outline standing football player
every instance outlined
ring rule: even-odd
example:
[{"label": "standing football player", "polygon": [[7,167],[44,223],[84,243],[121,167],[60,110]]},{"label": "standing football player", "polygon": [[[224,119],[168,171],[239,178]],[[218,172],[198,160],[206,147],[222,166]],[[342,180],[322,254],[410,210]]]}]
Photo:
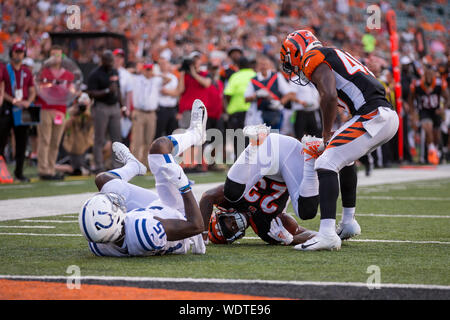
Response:
[{"label": "standing football player", "polygon": [[[429,163],[435,165],[439,164],[440,160],[438,153],[438,148],[441,142],[441,134],[440,130],[442,119],[443,111],[450,107],[450,101],[447,87],[447,83],[437,76],[433,66],[425,60],[423,64],[423,76],[412,83],[410,89],[409,103],[412,112],[417,111],[419,118],[420,124],[425,133],[425,141],[428,150],[427,159]],[[442,110],[441,103],[444,107]],[[413,109],[414,105],[416,110]],[[424,157],[423,151],[422,156]]]},{"label": "standing football player", "polygon": [[191,124],[185,133],[158,138],[151,145],[147,163],[155,177],[157,193],[134,185],[127,182],[137,175],[145,175],[146,167],[134,157],[126,146],[116,141],[112,147],[117,158],[124,166],[96,176],[95,182],[100,192],[84,203],[79,214],[79,225],[83,234],[88,241],[90,250],[97,256],[138,256],[159,255],[171,253],[178,254],[186,254],[192,244],[192,253],[204,254],[206,250],[201,233],[204,229],[202,216],[196,200],[191,190],[190,182],[179,165],[173,159],[191,146],[203,144],[206,139],[206,128],[207,112],[203,103],[198,99],[193,102],[191,117]]},{"label": "standing football player", "polygon": [[[399,123],[398,116],[386,99],[384,88],[369,69],[347,52],[333,47],[324,47],[321,43],[309,30],[297,30],[288,35],[281,45],[280,57],[284,72],[291,76],[291,81],[301,85],[311,82],[316,86],[321,98],[320,107],[322,114],[322,135],[326,148],[316,161],[315,166],[319,180],[319,186],[321,221],[318,234],[300,246],[299,250],[336,250],[341,248],[341,239],[347,239],[361,232],[359,224],[354,219],[356,200],[357,175],[355,161],[391,139],[397,131]],[[352,117],[333,133],[332,129],[336,116],[338,107],[345,108]],[[342,220],[336,230],[336,205],[339,192],[341,188],[343,211]]]}]

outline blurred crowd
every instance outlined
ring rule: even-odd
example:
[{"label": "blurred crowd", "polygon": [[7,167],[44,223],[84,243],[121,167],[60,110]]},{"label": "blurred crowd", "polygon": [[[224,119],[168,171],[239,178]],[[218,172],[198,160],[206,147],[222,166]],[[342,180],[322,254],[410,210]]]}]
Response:
[{"label": "blurred crowd", "polygon": [[[225,129],[242,129],[245,125],[263,123],[299,139],[305,134],[321,136],[320,96],[312,85],[304,87],[293,84],[279,69],[279,46],[286,35],[296,29],[309,28],[327,46],[335,46],[347,51],[369,67],[386,88],[387,97],[396,109],[389,37],[384,18],[389,9],[396,10],[399,32],[403,111],[403,159],[399,158],[397,138],[361,160],[368,175],[374,167],[388,167],[402,162],[438,164],[449,160],[449,145],[448,132],[450,121],[448,91],[450,56],[447,0],[441,0],[423,3],[419,1],[377,1],[382,18],[378,29],[367,28],[369,2],[356,0],[310,1],[281,0],[273,1],[212,0],[194,1],[82,0],[78,1],[28,0],[4,0],[1,5],[0,57],[3,61],[0,73],[3,88],[0,139],[0,152],[8,163],[15,161],[14,179],[28,181],[22,170],[26,159],[36,162],[40,179],[63,179],[65,174],[91,174],[118,166],[110,152],[111,141],[124,141],[136,157],[145,163],[147,149],[153,139],[189,125],[190,109],[194,98],[200,98],[205,104],[209,113],[208,128]],[[32,76],[48,57],[64,57],[69,49],[52,43],[51,32],[67,32],[67,7],[76,4],[80,9],[80,31],[113,32],[125,34],[128,48],[108,48],[102,38],[94,42],[77,42],[69,57],[79,63],[91,62],[97,65],[85,78],[85,86],[77,89],[76,98],[66,105],[44,102],[38,90],[43,80]],[[38,104],[41,108],[39,123],[28,126],[14,126],[11,106],[21,104],[23,109]],[[45,81],[70,81],[70,75],[61,71],[62,66],[55,65]],[[219,165],[207,165],[190,161],[186,166],[193,171],[224,169]],[[233,160],[236,149],[225,155]],[[12,73],[16,74],[14,86],[10,85]],[[345,121],[346,115],[341,113],[337,121]],[[20,82],[26,73],[29,82]],[[15,72],[9,72],[8,63],[13,66]]]}]

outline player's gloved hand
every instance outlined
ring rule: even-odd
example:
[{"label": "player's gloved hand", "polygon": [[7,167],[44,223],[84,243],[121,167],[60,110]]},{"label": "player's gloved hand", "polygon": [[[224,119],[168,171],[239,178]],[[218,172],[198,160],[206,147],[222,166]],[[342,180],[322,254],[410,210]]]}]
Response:
[{"label": "player's gloved hand", "polygon": [[162,172],[161,170],[162,175],[164,175],[169,182],[176,186],[181,193],[185,193],[190,191],[191,189],[191,183],[185,174],[182,168],[176,163],[166,163],[162,168]]},{"label": "player's gloved hand", "polygon": [[259,99],[266,98],[270,96],[270,93],[265,89],[260,89],[255,92],[255,96]]},{"label": "player's gloved hand", "polygon": [[270,230],[267,234],[271,237],[277,241],[282,242],[286,245],[287,245],[291,244],[293,240],[293,236],[292,235],[289,231],[285,229],[281,220],[279,217],[275,217],[277,218],[272,219],[271,223]]},{"label": "player's gloved hand", "polygon": [[278,100],[274,99],[270,101],[269,108],[272,110],[281,110],[283,109],[283,105],[280,100]]},{"label": "player's gloved hand", "polygon": [[206,252],[206,248],[205,243],[203,239],[202,234],[199,234],[190,238],[189,239],[191,246],[191,250],[193,254],[205,254]]}]

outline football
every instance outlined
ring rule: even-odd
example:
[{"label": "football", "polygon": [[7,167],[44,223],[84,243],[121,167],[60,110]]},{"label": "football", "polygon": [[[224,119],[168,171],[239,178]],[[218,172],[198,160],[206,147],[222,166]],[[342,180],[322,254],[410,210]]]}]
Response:
[{"label": "football", "polygon": [[294,218],[288,214],[284,213],[280,213],[278,216],[281,220],[283,224],[284,227],[293,235],[295,235],[301,233],[300,227],[295,219],[296,218]]}]

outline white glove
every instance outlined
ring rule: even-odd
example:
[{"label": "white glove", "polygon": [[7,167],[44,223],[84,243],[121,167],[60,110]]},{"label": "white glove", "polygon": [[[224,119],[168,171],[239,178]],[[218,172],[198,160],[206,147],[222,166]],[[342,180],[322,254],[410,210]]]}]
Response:
[{"label": "white glove", "polygon": [[191,246],[191,252],[194,254],[205,254],[206,252],[206,246],[201,233],[197,235],[189,238],[189,239]]},{"label": "white glove", "polygon": [[283,109],[283,105],[280,100],[279,100],[274,99],[270,101],[270,102],[269,108],[272,110],[281,110]]},{"label": "white glove", "polygon": [[255,94],[257,98],[266,98],[270,96],[270,93],[265,89],[261,89],[257,90]]},{"label": "white glove", "polygon": [[292,235],[289,231],[285,229],[281,220],[279,217],[277,217],[271,221],[270,231],[267,234],[271,237],[277,241],[282,242],[286,245],[287,245],[291,244],[293,240],[293,236]]},{"label": "white glove", "polygon": [[191,189],[190,185],[191,185],[189,180],[185,174],[182,168],[176,163],[166,163],[162,168],[161,174],[171,183],[176,186],[181,193],[183,193],[187,192]]}]

